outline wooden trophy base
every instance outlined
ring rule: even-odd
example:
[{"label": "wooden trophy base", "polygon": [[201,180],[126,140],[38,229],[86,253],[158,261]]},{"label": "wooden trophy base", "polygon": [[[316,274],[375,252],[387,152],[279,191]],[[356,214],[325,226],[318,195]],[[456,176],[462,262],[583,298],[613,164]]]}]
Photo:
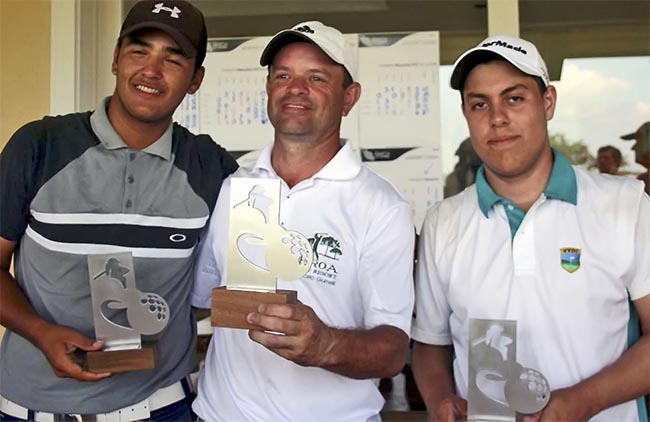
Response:
[{"label": "wooden trophy base", "polygon": [[86,366],[89,371],[100,373],[107,372],[113,373],[153,369],[155,367],[157,358],[157,352],[155,343],[146,343],[145,341],[140,349],[119,350],[111,351],[95,351],[86,353]]},{"label": "wooden trophy base", "polygon": [[228,328],[253,329],[259,329],[260,327],[247,322],[246,317],[249,312],[256,312],[259,304],[292,304],[297,303],[297,292],[290,290],[278,290],[274,292],[262,292],[235,290],[224,287],[220,287],[212,290],[212,298],[211,325]]}]

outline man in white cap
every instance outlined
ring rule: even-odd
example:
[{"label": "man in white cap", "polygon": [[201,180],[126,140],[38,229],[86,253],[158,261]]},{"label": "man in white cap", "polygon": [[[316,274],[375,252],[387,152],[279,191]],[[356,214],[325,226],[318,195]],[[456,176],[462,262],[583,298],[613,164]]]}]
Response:
[{"label": "man in white cap", "polygon": [[[416,304],[412,335],[415,342],[413,360],[415,379],[433,419],[451,421],[466,417],[468,387],[478,380],[468,379],[469,319],[517,320],[517,363],[545,374],[553,391],[545,409],[528,417],[533,420],[554,421],[598,420],[603,421],[634,421],[642,418],[643,406],[634,399],[650,392],[650,260],[646,257],[650,244],[650,201],[640,182],[626,178],[612,178],[571,166],[566,158],[550,147],[546,122],[553,117],[557,92],[549,82],[546,66],[533,43],[510,36],[493,36],[462,55],[454,65],[450,85],[461,92],[462,111],[468,123],[472,143],[483,163],[474,186],[432,207],[422,227],[416,273]],[[631,311],[628,296],[641,317],[643,336],[632,346],[628,347],[628,327]]]},{"label": "man in white cap", "polygon": [[[198,91],[203,78],[207,36],[203,14],[188,2],[180,0],[138,1],[125,18],[114,52],[112,70],[117,79],[113,95],[102,100],[96,110],[47,118],[26,124],[13,135],[0,157],[0,323],[8,329],[4,336],[0,356],[0,420],[61,421],[73,420],[114,421],[186,421],[192,419],[189,374],[198,368],[195,355],[196,327],[189,299],[195,248],[215,203],[222,180],[238,167],[233,158],[207,135],[195,135],[172,121],[173,113],[186,95]],[[83,351],[100,351],[105,344],[95,340],[88,263],[88,255],[131,252],[137,289],[163,297],[170,308],[168,326],[154,337],[142,337],[157,342],[158,360],[155,369],[111,374],[92,372],[82,364]],[[15,277],[8,271],[13,257]]]},{"label": "man in white cap", "polygon": [[646,193],[650,194],[650,121],[649,121],[642,124],[635,132],[621,136],[621,139],[636,141],[631,148],[635,153],[635,161],[646,168],[647,171],[637,176],[637,179],[643,181],[645,185],[645,189]]},{"label": "man in white cap", "polygon": [[[304,22],[273,37],[261,56],[261,64],[269,67],[267,83],[268,114],[275,130],[274,142],[263,150],[256,163],[232,176],[281,180],[281,224],[288,230],[298,231],[308,238],[317,258],[308,273],[297,281],[278,280],[278,288],[296,290],[300,303],[293,305],[262,305],[247,317],[248,323],[260,326],[259,330],[215,328],[199,384],[199,395],[192,408],[202,419],[213,421],[267,420],[324,421],[358,421],[377,420],[384,401],[377,388],[379,379],[397,374],[405,364],[413,301],[412,258],[414,231],[410,208],[390,184],[361,163],[358,157],[339,135],[341,121],[359,99],[361,88],[356,79],[356,60],[343,35],[337,30],[317,22]],[[226,284],[228,237],[223,228],[228,218],[230,178],[224,184],[212,220],[208,236],[202,246],[197,266],[193,300],[195,306],[210,308],[211,289]]]}]

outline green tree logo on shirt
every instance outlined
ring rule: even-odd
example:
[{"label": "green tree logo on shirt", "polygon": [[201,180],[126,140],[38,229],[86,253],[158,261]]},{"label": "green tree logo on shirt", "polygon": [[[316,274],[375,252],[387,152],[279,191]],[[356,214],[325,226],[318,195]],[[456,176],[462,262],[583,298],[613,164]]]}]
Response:
[{"label": "green tree logo on shirt", "polygon": [[334,260],[338,260],[338,257],[343,254],[340,242],[336,239],[327,233],[316,233],[314,236],[308,239],[314,254],[315,260],[317,260],[321,257],[326,257]]}]

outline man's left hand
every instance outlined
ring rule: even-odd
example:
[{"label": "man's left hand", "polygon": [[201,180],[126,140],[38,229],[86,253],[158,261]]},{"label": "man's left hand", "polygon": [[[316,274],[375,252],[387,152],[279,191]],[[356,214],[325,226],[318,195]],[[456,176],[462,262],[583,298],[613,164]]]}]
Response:
[{"label": "man's left hand", "polygon": [[577,422],[588,421],[593,415],[589,408],[589,404],[584,401],[573,388],[565,388],[552,391],[550,400],[544,409],[534,414],[525,416],[522,421],[527,422],[576,421]]},{"label": "man's left hand", "polygon": [[274,304],[263,304],[258,307],[258,312],[254,312],[247,315],[247,322],[259,326],[261,330],[249,330],[249,337],[254,341],[264,346],[275,353],[302,366],[322,366],[326,364],[328,354],[334,346],[335,340],[334,330],[324,324],[310,307],[300,303],[290,305]]}]

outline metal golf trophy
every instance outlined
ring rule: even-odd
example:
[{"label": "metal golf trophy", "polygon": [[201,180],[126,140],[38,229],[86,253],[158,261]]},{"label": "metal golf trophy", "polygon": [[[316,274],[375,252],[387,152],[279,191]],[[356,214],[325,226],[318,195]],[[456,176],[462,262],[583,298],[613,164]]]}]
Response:
[{"label": "metal golf trophy", "polygon": [[212,300],[211,322],[213,326],[247,329],[260,329],[246,321],[247,314],[256,311],[259,305],[265,303],[288,304],[297,302],[297,292],[290,290],[276,290],[277,277],[287,281],[299,279],[310,270],[313,258],[313,253],[307,238],[300,233],[286,230],[279,222],[280,202],[280,179],[233,178],[231,181],[228,265],[225,287],[213,289]]},{"label": "metal golf trophy", "polygon": [[550,388],[547,380],[538,370],[524,367],[516,362],[516,321],[506,320],[470,319],[469,324],[468,421],[515,421],[518,413],[523,415],[535,413],[543,409],[550,399]]},{"label": "metal golf trophy", "polygon": [[155,368],[156,354],[155,343],[143,343],[140,335],[154,335],[163,330],[169,321],[170,313],[169,306],[162,297],[154,293],[140,292],[136,287],[133,261],[131,252],[99,255],[88,255],[88,264],[96,338],[105,342],[103,351],[87,352],[87,368],[94,372],[122,372]]}]

